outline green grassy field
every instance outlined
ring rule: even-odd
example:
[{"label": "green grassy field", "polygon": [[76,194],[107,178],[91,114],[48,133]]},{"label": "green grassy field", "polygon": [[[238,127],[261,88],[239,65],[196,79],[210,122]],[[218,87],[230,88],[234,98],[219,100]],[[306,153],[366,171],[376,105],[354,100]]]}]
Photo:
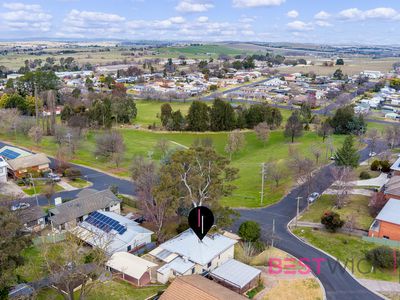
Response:
[{"label": "green grassy field", "polygon": [[299,220],[311,222],[320,223],[321,217],[325,211],[330,210],[334,211],[340,214],[341,219],[346,220],[349,216],[353,214],[355,218],[356,223],[356,227],[360,229],[368,230],[373,220],[369,213],[368,206],[369,201],[370,197],[361,195],[350,195],[348,202],[343,208],[339,209],[334,208],[334,203],[335,195],[322,195],[317,201],[310,206],[309,210],[304,213]]},{"label": "green grassy field", "polygon": [[160,53],[161,56],[166,57],[177,57],[180,55],[184,55],[189,58],[203,58],[210,57],[217,58],[221,54],[229,55],[231,56],[253,52],[251,51],[245,51],[238,49],[231,48],[226,46],[220,45],[207,44],[207,45],[194,46],[174,47],[166,47],[157,49]]},{"label": "green grassy field", "polygon": [[392,270],[383,270],[375,268],[373,272],[371,272],[372,268],[371,264],[365,260],[365,253],[374,248],[379,246],[379,245],[363,241],[361,238],[337,233],[331,233],[313,230],[310,228],[298,228],[293,230],[294,233],[300,237],[306,239],[308,242],[332,255],[345,264],[347,261],[347,266],[352,272],[356,276],[360,278],[391,281],[399,281],[399,271],[395,272]]}]

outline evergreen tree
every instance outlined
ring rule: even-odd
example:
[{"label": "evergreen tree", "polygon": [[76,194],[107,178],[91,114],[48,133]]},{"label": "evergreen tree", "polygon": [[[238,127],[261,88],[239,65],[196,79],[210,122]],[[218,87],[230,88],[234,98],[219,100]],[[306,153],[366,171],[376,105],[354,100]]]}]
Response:
[{"label": "evergreen tree", "polygon": [[164,127],[166,127],[168,123],[172,116],[172,107],[167,103],[166,103],[161,106],[161,117],[160,115],[161,122]]},{"label": "evergreen tree", "polygon": [[209,123],[210,119],[209,112],[209,107],[203,102],[198,101],[194,101],[191,105],[189,109],[188,114],[186,118],[188,127],[187,129],[191,131],[205,131],[209,129]]},{"label": "evergreen tree", "polygon": [[230,131],[234,129],[236,124],[235,116],[234,111],[231,105],[219,99],[215,99],[213,105],[211,109],[210,119],[211,125],[211,130],[216,131]]},{"label": "evergreen tree", "polygon": [[358,166],[360,156],[359,155],[356,148],[354,146],[354,140],[352,135],[346,137],[343,144],[342,148],[338,149],[334,156],[336,164],[339,166],[348,166],[354,168]]},{"label": "evergreen tree", "polygon": [[182,114],[180,110],[179,110],[172,113],[171,118],[167,126],[169,130],[177,131],[181,131],[184,129],[185,123],[185,119]]}]

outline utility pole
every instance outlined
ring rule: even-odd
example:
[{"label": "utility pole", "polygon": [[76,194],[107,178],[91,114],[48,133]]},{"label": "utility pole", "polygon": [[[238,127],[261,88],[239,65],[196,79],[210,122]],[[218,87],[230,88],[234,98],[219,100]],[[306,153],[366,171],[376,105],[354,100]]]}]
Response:
[{"label": "utility pole", "polygon": [[36,205],[39,206],[39,204],[37,195],[34,181],[32,177],[32,175],[33,174],[29,173],[31,182],[33,187],[36,201]]},{"label": "utility pole", "polygon": [[303,197],[297,197],[297,204],[296,219],[296,227],[298,226],[298,222],[299,210],[299,203],[302,198]]},{"label": "utility pole", "polygon": [[275,219],[273,219],[272,232],[272,241],[271,246],[274,247],[274,243],[275,229]]},{"label": "utility pole", "polygon": [[261,177],[262,181],[261,194],[261,198],[260,201],[262,206],[263,204],[264,195],[264,191],[265,175],[265,163],[262,163],[261,165],[262,169],[261,173],[262,179]]},{"label": "utility pole", "polygon": [[35,103],[35,113],[36,121],[36,125],[39,126],[39,113],[37,93],[38,93],[37,88],[36,82],[35,84],[34,82]]}]

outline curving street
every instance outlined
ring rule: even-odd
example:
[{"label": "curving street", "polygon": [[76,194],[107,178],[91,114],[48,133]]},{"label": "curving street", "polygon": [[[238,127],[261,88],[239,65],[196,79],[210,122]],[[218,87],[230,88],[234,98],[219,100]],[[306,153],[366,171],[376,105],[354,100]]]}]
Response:
[{"label": "curving street", "polygon": [[[300,203],[300,211],[306,208],[306,204],[307,188],[302,185],[295,188],[278,203],[268,207],[259,209],[239,209],[241,216],[232,229],[237,230],[240,223],[246,220],[253,220],[258,222],[261,226],[264,234],[272,233],[273,221],[275,219],[275,246],[285,251],[298,258],[317,259],[321,260],[319,273],[318,271],[318,265],[315,261],[308,264],[319,279],[325,288],[327,299],[332,300],[344,300],[361,299],[365,300],[382,299],[375,294],[367,289],[358,282],[329,256],[309,245],[301,241],[290,233],[287,228],[288,223],[296,216],[297,204],[296,198],[300,196],[304,198]],[[107,188],[111,185],[117,185],[121,194],[134,195],[134,183],[128,180],[120,179],[90,168],[74,165],[75,167],[80,169],[84,178],[93,183],[91,188],[99,190]],[[331,185],[334,180],[330,171],[331,166],[329,165],[320,169],[315,175],[315,179],[314,190],[321,193]],[[72,198],[81,190],[75,190],[73,191],[66,191],[55,194],[52,198],[53,202],[55,197]],[[364,160],[368,158],[369,149],[365,148],[360,153],[360,159]],[[38,199],[40,205],[48,205],[48,200],[41,195]],[[35,205],[36,201],[35,197],[19,200]],[[378,145],[377,153],[385,149],[385,145],[382,143]],[[0,142],[0,148],[8,144]],[[54,159],[50,160],[54,165]]]}]

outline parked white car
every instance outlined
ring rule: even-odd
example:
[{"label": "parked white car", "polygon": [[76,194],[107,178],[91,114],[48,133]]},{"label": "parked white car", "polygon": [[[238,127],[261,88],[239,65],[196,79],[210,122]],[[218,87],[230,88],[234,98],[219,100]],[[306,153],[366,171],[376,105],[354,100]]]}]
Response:
[{"label": "parked white car", "polygon": [[21,202],[19,203],[18,203],[14,205],[11,206],[11,210],[13,211],[25,209],[30,207],[30,204],[29,203]]},{"label": "parked white car", "polygon": [[316,192],[312,193],[308,198],[308,202],[311,203],[315,202],[320,196],[320,194]]}]

